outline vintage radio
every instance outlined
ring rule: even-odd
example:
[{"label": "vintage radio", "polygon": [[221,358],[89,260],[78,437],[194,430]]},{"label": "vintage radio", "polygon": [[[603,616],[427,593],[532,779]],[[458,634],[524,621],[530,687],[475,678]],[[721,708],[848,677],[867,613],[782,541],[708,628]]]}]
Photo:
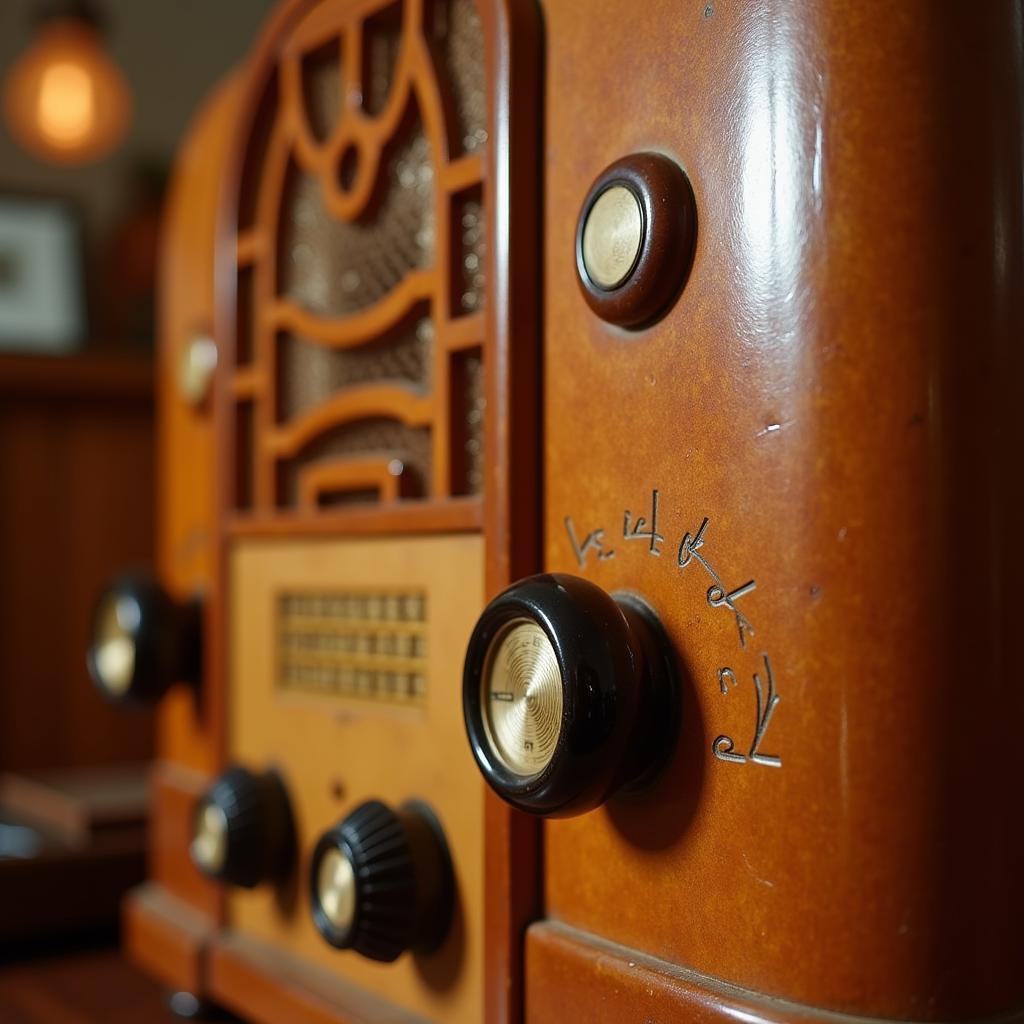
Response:
[{"label": "vintage radio", "polygon": [[127,949],[163,981],[258,1021],[787,1021],[1004,1019],[1024,1007],[1020,788],[1016,729],[1024,711],[1012,643],[1020,612],[1019,384],[1022,367],[1021,24],[1015,4],[647,2],[543,0],[292,0],[280,6],[248,61],[209,103],[181,153],[162,266],[161,580],[120,579],[102,599],[93,662],[98,682],[128,699],[163,695],[150,881],[126,905]]}]

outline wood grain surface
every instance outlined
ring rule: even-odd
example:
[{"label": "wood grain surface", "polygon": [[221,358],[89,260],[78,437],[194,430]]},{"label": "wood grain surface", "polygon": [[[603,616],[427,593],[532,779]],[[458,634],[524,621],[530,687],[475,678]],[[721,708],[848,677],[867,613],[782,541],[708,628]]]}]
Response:
[{"label": "wood grain surface", "polygon": [[105,701],[87,675],[85,663],[94,599],[111,576],[126,566],[151,564],[154,544],[153,367],[148,360],[74,354],[60,359],[25,356],[0,357],[0,673],[0,770],[52,769],[145,760],[153,750],[153,714],[125,714]]},{"label": "wood grain surface", "polygon": [[[1018,6],[807,2],[643,4],[609,0],[581,15],[574,3],[545,3],[546,77],[544,289],[545,567],[644,595],[662,617],[685,672],[683,733],[675,759],[653,791],[581,818],[545,824],[546,913],[580,930],[754,991],[846,1013],[944,1021],[1003,1013],[1024,1003],[1024,947],[1015,937],[1024,904],[1024,876],[1014,868],[1024,825],[1014,731],[1024,697],[1013,666],[1022,564],[1018,459],[1024,423],[1018,413],[1024,319],[1020,176],[1020,24]],[[698,240],[689,281],[668,315],[650,330],[630,333],[604,325],[582,301],[571,256],[579,205],[600,169],[624,154],[654,149],[672,156],[688,172],[697,202]],[[657,490],[659,540],[625,537],[624,514],[650,520]],[[565,526],[570,516],[579,539],[603,527],[604,560],[591,547],[580,562]],[[779,700],[759,745],[754,745],[772,681]]]}]

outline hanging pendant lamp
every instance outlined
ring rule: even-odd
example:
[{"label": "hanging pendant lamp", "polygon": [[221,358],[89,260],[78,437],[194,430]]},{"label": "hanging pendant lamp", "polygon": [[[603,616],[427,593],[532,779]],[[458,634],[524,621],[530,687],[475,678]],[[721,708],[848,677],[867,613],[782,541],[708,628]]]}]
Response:
[{"label": "hanging pendant lamp", "polygon": [[121,71],[106,51],[97,13],[88,3],[77,1],[46,4],[41,10],[34,41],[8,72],[4,92],[5,115],[12,135],[28,151],[49,162],[72,165],[90,163],[111,152],[123,138],[131,121],[132,103],[130,87]]}]

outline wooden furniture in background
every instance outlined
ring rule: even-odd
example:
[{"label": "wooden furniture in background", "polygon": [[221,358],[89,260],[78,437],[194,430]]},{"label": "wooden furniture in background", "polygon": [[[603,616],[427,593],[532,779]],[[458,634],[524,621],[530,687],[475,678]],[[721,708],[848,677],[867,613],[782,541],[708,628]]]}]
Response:
[{"label": "wooden furniture in background", "polygon": [[46,772],[0,774],[0,928],[0,955],[21,949],[27,941],[76,935],[115,924],[122,895],[144,878],[146,827],[148,815],[148,772],[145,764],[66,769]]}]

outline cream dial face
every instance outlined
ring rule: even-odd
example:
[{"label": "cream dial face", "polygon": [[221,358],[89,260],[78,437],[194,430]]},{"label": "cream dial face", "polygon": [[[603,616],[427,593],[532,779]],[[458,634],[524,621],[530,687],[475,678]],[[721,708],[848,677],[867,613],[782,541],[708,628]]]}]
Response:
[{"label": "cream dial face", "polygon": [[191,846],[191,854],[193,861],[205,871],[215,874],[223,869],[227,853],[227,844],[228,822],[223,810],[213,803],[206,803],[198,812],[195,823],[195,831]]},{"label": "cream dial face", "polygon": [[631,190],[619,184],[604,191],[593,204],[584,226],[582,242],[583,258],[587,274],[598,287],[607,290],[615,289],[624,282],[633,268],[643,242],[643,216],[639,202]]},{"label": "cream dial face", "polygon": [[351,927],[355,915],[356,905],[356,885],[354,872],[350,860],[338,849],[333,847],[328,849],[321,859],[317,874],[317,893],[321,909],[332,926],[340,931],[345,932]]},{"label": "cream dial face", "polygon": [[562,678],[552,644],[542,629],[529,619],[517,619],[509,623],[496,637],[486,658],[482,681],[481,703],[486,734],[492,750],[503,765],[514,774],[524,777],[536,776],[547,767],[553,756],[561,733],[563,702]]},{"label": "cream dial face", "polygon": [[107,597],[100,608],[97,620],[97,633],[94,643],[94,662],[103,687],[113,696],[122,696],[131,685],[135,667],[135,643],[132,633],[137,626],[140,614],[138,605],[132,598],[121,595]]}]

